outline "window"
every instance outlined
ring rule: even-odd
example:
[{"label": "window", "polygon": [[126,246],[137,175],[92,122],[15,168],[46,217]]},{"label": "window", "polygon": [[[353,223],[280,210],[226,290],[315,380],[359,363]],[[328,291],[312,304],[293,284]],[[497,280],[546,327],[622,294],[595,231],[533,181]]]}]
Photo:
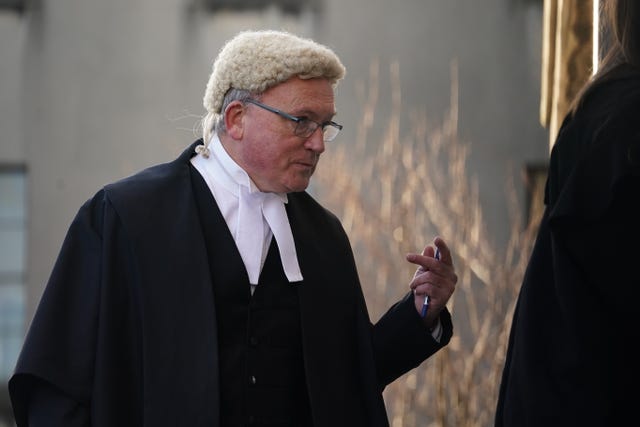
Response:
[{"label": "window", "polygon": [[24,168],[16,166],[0,166],[0,381],[8,378],[13,370],[23,339],[23,328],[25,300],[24,287],[26,264],[25,260],[26,250],[26,182]]},{"label": "window", "polygon": [[0,0],[0,11],[7,10],[12,10],[20,12],[24,10],[25,6],[26,0]]},{"label": "window", "polygon": [[225,10],[236,11],[263,10],[271,7],[275,7],[286,13],[298,15],[309,9],[316,10],[319,4],[319,0],[198,0],[207,11],[215,12]]}]

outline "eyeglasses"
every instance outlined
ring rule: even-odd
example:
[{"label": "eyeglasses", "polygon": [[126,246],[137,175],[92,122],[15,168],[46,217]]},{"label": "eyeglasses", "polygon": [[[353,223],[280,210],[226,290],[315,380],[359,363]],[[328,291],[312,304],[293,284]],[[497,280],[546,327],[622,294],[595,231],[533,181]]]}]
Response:
[{"label": "eyeglasses", "polygon": [[332,121],[330,121],[319,123],[306,117],[297,117],[284,112],[280,110],[261,103],[253,99],[249,98],[244,101],[248,102],[296,123],[294,134],[299,137],[304,138],[309,138],[319,127],[322,129],[323,137],[323,141],[328,142],[333,141],[343,127],[343,126]]}]

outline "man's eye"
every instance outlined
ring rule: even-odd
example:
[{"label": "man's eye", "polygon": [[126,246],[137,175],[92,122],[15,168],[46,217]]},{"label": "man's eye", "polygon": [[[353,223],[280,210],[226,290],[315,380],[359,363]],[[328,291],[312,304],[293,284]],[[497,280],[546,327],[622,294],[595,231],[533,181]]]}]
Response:
[{"label": "man's eye", "polygon": [[308,118],[306,117],[299,117],[298,126],[306,129],[312,127],[314,124],[315,123]]}]

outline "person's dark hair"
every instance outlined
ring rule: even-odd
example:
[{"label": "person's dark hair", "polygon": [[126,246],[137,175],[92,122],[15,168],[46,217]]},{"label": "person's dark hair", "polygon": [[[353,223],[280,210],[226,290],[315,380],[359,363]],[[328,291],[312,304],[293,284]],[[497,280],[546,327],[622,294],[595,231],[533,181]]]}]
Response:
[{"label": "person's dark hair", "polygon": [[607,49],[597,71],[587,84],[579,91],[569,109],[569,113],[573,114],[582,104],[587,96],[596,88],[605,82],[626,76],[631,72],[640,72],[640,0],[604,0],[601,5],[602,9],[601,14],[604,18],[601,22],[601,31],[606,34],[608,38],[605,42],[607,45]]}]

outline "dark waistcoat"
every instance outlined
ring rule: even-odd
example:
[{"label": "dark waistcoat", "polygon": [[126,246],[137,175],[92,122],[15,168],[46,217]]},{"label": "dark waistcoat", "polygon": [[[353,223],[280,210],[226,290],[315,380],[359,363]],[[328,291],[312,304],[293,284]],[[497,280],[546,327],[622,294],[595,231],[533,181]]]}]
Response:
[{"label": "dark waistcoat", "polygon": [[273,238],[255,293],[251,295],[247,273],[227,226],[208,188],[198,173],[192,168],[192,179],[206,243],[214,293],[217,316],[221,399],[220,405],[222,426],[296,427],[311,426],[302,354],[298,296],[296,287],[303,284],[290,284],[284,274],[277,246]]}]

